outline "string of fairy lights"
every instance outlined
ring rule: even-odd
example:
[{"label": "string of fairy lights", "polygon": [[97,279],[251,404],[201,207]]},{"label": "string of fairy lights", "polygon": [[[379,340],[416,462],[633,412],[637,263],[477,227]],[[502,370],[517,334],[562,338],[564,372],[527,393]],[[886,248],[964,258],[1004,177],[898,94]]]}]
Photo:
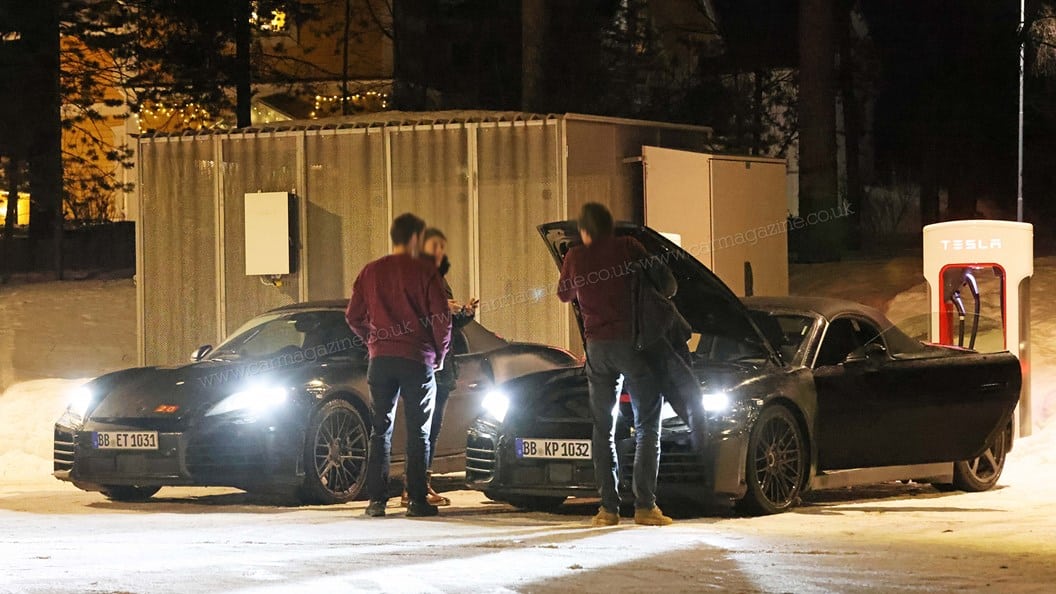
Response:
[{"label": "string of fairy lights", "polygon": [[[175,132],[185,130],[224,129],[232,126],[221,117],[214,114],[204,106],[195,102],[185,103],[148,102],[140,108],[138,122],[139,132]],[[342,114],[342,102],[349,104],[351,113],[358,113],[382,111],[389,108],[389,96],[386,92],[372,91],[363,91],[342,96],[341,94],[326,95],[316,94],[308,118],[315,119]],[[265,103],[255,102],[252,108],[252,119],[254,124],[263,124],[289,120],[291,116]]]},{"label": "string of fairy lights", "polygon": [[[366,91],[345,96],[344,100],[350,104],[356,111],[379,111],[388,108],[388,94],[374,91]],[[342,95],[325,96],[316,95],[313,110],[309,116],[314,119],[322,114],[332,115],[341,111]]]}]

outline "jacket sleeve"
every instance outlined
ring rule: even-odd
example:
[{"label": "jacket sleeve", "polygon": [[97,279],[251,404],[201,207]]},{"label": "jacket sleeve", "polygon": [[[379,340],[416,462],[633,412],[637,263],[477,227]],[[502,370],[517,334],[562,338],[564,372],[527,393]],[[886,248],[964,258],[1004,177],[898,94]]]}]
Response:
[{"label": "jacket sleeve", "polygon": [[657,290],[665,297],[671,299],[677,292],[678,286],[677,281],[662,257],[649,255],[641,243],[632,238],[630,242],[629,250],[632,258],[641,263],[641,269],[645,271],[649,280]]},{"label": "jacket sleeve", "polygon": [[448,352],[450,346],[452,329],[452,318],[442,280],[438,273],[434,272],[429,277],[426,286],[426,301],[428,305],[428,312],[436,354],[436,361],[438,365],[442,364]]},{"label": "jacket sleeve", "polygon": [[369,339],[370,327],[367,312],[367,307],[366,300],[361,285],[361,278],[358,276],[354,283],[352,293],[346,310],[345,317],[347,323],[350,328],[365,345]]},{"label": "jacket sleeve", "polygon": [[576,271],[573,263],[577,248],[573,248],[567,252],[563,261],[560,278],[557,291],[558,298],[563,302],[569,302],[576,298],[577,293],[575,283]]}]

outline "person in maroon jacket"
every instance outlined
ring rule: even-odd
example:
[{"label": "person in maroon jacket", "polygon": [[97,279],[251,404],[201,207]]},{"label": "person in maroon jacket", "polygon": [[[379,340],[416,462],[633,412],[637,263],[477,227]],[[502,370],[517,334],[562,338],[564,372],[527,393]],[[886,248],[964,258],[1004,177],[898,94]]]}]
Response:
[{"label": "person in maroon jacket", "polygon": [[592,522],[593,526],[611,526],[619,523],[619,496],[614,437],[615,421],[613,411],[618,401],[621,374],[629,389],[634,413],[636,445],[633,475],[633,487],[635,498],[635,523],[662,526],[672,522],[656,505],[656,492],[660,447],[660,430],[662,399],[658,383],[644,354],[634,347],[632,317],[634,313],[632,286],[633,263],[643,263],[649,257],[643,246],[633,238],[615,236],[612,214],[598,202],[583,205],[578,224],[583,245],[573,247],[564,258],[557,295],[564,302],[577,301],[586,348],[586,365],[591,413],[593,418],[592,455],[602,505]]},{"label": "person in maroon jacket", "polygon": [[405,480],[409,499],[407,517],[437,516],[438,508],[427,501],[427,470],[429,455],[429,440],[436,388],[435,371],[442,368],[451,341],[451,317],[443,282],[435,266],[419,258],[424,221],[408,212],[394,219],[390,231],[394,252],[366,265],[355,281],[345,317],[351,329],[367,346],[369,356],[368,381],[372,404],[372,431],[367,470],[367,490],[370,501],[365,514],[371,517],[384,516],[387,507],[392,433],[398,398],[404,400],[407,441]]}]

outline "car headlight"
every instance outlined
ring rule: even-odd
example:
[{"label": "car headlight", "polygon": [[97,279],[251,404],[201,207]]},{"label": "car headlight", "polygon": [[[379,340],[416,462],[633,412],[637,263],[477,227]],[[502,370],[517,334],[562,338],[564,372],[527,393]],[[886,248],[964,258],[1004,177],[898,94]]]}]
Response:
[{"label": "car headlight", "polygon": [[507,394],[499,389],[492,389],[486,393],[482,401],[482,407],[486,414],[490,416],[500,423],[503,422],[509,407],[509,398]]},{"label": "car headlight", "polygon": [[702,395],[702,405],[705,411],[712,412],[721,412],[727,410],[730,405],[728,394],[721,392],[707,392]]},{"label": "car headlight", "polygon": [[72,391],[69,399],[68,412],[77,417],[84,418],[89,410],[95,402],[96,396],[95,392],[90,389],[86,386],[82,385]]},{"label": "car headlight", "polygon": [[242,411],[254,413],[261,413],[282,404],[287,400],[288,392],[285,388],[252,388],[234,393],[220,401],[207,412],[205,416],[213,416],[238,411]]}]

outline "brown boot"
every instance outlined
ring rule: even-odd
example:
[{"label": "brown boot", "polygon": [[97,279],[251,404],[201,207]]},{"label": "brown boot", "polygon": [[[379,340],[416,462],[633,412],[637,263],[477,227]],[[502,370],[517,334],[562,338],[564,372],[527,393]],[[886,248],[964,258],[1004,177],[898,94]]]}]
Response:
[{"label": "brown boot", "polygon": [[449,506],[451,503],[450,499],[439,494],[431,487],[431,472],[427,474],[427,496],[426,501],[430,504],[436,506]]},{"label": "brown boot", "polygon": [[596,515],[592,518],[591,525],[594,527],[604,527],[615,526],[619,524],[620,518],[619,514],[605,510],[604,508],[600,508]]},{"label": "brown boot", "polygon": [[636,524],[651,526],[666,526],[673,523],[672,518],[664,515],[658,506],[650,509],[636,509],[634,520]]}]

